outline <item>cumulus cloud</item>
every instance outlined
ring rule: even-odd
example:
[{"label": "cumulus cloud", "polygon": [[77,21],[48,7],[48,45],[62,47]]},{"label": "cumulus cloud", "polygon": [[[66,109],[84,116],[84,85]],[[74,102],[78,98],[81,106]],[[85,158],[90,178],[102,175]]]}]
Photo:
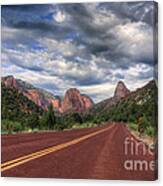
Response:
[{"label": "cumulus cloud", "polygon": [[152,2],[130,2],[128,3],[121,2],[117,3],[60,4],[42,5],[28,5],[2,6],[2,69],[3,75],[13,74],[18,78],[31,82],[35,85],[48,90],[62,96],[66,89],[73,87],[77,87],[83,92],[93,97],[95,102],[109,97],[113,94],[115,86],[118,80],[123,80],[128,86],[132,90],[143,85],[153,78],[153,67],[157,60],[155,50],[153,50],[153,27],[157,25],[157,20],[154,9],[155,4]]}]

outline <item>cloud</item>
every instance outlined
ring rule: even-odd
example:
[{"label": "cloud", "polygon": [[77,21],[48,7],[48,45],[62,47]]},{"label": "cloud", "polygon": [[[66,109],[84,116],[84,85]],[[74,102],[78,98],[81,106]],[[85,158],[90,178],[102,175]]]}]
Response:
[{"label": "cloud", "polygon": [[157,25],[157,21],[154,17],[154,2],[119,2],[115,3],[58,4],[40,5],[2,6],[2,64],[3,74],[12,74],[19,78],[21,78],[38,86],[54,92],[54,94],[63,94],[67,88],[76,87],[83,92],[93,97],[96,102],[109,97],[113,94],[114,87],[118,80],[123,80],[132,90],[143,85],[151,79],[153,75],[153,65],[157,60],[153,46],[153,27]]},{"label": "cloud", "polygon": [[[119,44],[116,52],[118,53],[120,52],[126,56],[130,57],[132,61],[133,60],[136,60],[142,62],[151,63],[151,62],[153,59],[153,44],[152,46],[153,38],[153,31],[151,27],[142,22],[138,22],[134,23],[128,23],[124,25],[120,25],[116,26],[113,32],[117,33],[116,36],[117,39]],[[141,47],[141,51],[140,49]]]},{"label": "cloud", "polygon": [[60,23],[64,21],[66,17],[64,13],[60,11],[58,11],[54,16],[53,14],[53,18],[54,18],[56,22]]}]

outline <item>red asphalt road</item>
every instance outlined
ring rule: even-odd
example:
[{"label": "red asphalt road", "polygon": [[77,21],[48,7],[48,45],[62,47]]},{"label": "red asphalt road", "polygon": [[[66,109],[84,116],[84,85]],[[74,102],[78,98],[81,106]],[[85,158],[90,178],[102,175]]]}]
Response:
[{"label": "red asphalt road", "polygon": [[130,146],[128,146],[128,155],[125,154],[125,149],[124,142],[127,137],[134,139],[134,144],[139,142],[136,138],[132,136],[130,132],[124,124],[110,124],[100,127],[85,129],[78,129],[69,131],[59,132],[50,132],[26,134],[6,135],[2,135],[2,163],[6,162],[37,151],[60,144],[64,143],[83,136],[102,129],[104,128],[111,127],[105,131],[80,142],[55,152],[50,153],[46,155],[12,168],[4,171],[0,174],[4,177],[28,177],[35,178],[33,177],[42,178],[60,178],[93,179],[113,179],[117,180],[121,179],[123,180],[127,179],[132,180],[154,180],[157,178],[156,171],[153,171],[148,168],[148,170],[127,170],[123,167],[126,160],[140,160],[144,161],[149,162],[155,159],[154,153],[152,156],[148,151],[144,155],[141,146],[140,147],[138,153],[133,155],[130,152]]}]

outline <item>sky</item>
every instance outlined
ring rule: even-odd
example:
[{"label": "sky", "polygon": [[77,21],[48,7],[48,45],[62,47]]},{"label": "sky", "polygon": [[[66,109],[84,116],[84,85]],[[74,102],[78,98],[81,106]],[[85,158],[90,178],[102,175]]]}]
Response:
[{"label": "sky", "polygon": [[157,27],[157,23],[155,19],[155,12],[153,2],[118,2],[114,3],[108,2],[109,3],[65,4],[26,5],[10,5],[2,6],[1,14],[1,35],[2,41],[1,50],[2,76],[13,75],[17,78],[24,80],[36,86],[47,90],[57,95],[63,96],[66,90],[73,87],[77,88],[84,94],[86,94],[92,98],[94,102],[98,102],[113,95],[116,84],[119,80],[124,81],[129,89],[133,90],[144,85],[153,78],[153,71],[156,66],[157,60],[155,56],[155,51],[153,47],[153,37],[154,33],[153,29]]}]

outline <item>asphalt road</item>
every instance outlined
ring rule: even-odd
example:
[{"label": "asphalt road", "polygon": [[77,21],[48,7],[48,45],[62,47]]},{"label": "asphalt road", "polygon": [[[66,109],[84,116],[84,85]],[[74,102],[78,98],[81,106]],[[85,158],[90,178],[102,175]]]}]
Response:
[{"label": "asphalt road", "polygon": [[121,179],[123,180],[127,179],[132,180],[155,180],[157,177],[157,171],[154,170],[155,153],[147,148],[148,147],[133,136],[128,129],[125,124],[114,123],[109,123],[101,127],[98,127],[86,129],[79,129],[61,132],[51,132],[23,134],[9,135],[2,135],[2,154],[1,175],[4,177],[8,177],[53,178],[66,178],[70,179],[74,178],[79,179],[113,179],[117,180]]}]

